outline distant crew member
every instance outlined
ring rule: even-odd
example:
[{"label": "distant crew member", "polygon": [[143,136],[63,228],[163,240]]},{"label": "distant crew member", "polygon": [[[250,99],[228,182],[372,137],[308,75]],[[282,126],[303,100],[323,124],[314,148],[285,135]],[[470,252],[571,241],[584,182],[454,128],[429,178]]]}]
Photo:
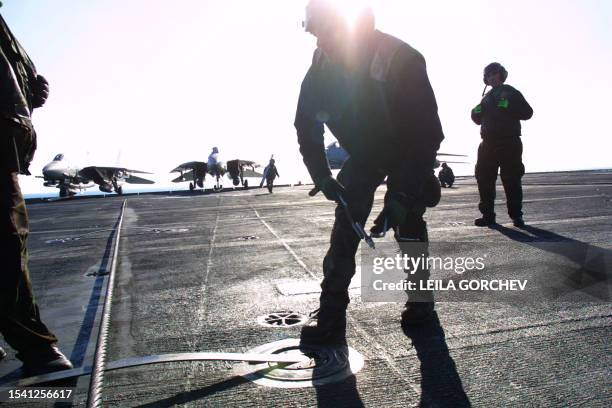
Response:
[{"label": "distant crew member", "polygon": [[[8,28],[4,19],[0,15],[0,108],[1,156],[0,185],[2,196],[0,207],[3,223],[1,248],[3,252],[2,265],[0,271],[0,331],[8,344],[17,352],[16,357],[23,362],[23,371],[25,375],[35,375],[72,368],[72,365],[56,346],[57,338],[41,320],[39,310],[33,295],[27,263],[27,250],[28,220],[25,203],[18,182],[18,173],[30,175],[28,169],[36,147],[36,137],[31,119],[32,110],[41,107],[48,97],[49,87],[45,78],[37,74],[34,64]],[[0,360],[5,352],[0,349]]]},{"label": "distant crew member", "polygon": [[533,110],[520,92],[511,86],[505,84],[508,73],[501,64],[494,62],[484,68],[484,84],[493,88],[483,98],[481,102],[471,112],[472,121],[481,126],[480,132],[482,140],[478,150],[478,157],[475,171],[480,197],[479,209],[483,216],[475,220],[475,226],[488,226],[495,223],[494,203],[496,192],[496,181],[499,168],[506,196],[508,213],[515,226],[520,227],[524,226],[522,207],[523,194],[521,180],[526,170],[522,162],[521,120],[529,120],[533,114]]},{"label": "distant crew member", "polygon": [[268,165],[265,167],[264,172],[261,183],[260,182],[260,187],[262,187],[265,180],[269,193],[273,193],[273,184],[276,177],[280,177],[276,166],[275,165],[275,159],[271,158]]},{"label": "distant crew member", "polygon": [[441,166],[442,168],[439,173],[438,176],[440,183],[441,187],[445,187],[444,188],[448,187],[450,188],[454,184],[455,178],[453,171],[447,164],[445,161]]},{"label": "distant crew member", "polygon": [[[405,42],[375,29],[374,15],[370,7],[362,7],[352,25],[336,1],[311,0],[306,7],[305,30],[317,38],[317,45],[310,68],[302,82],[295,122],[300,150],[305,164],[316,186],[329,201],[347,202],[352,218],[363,226],[370,214],[376,189],[388,177],[384,208],[373,224],[372,234],[377,237],[393,227],[397,241],[427,242],[427,230],[423,215],[427,204],[436,205],[440,195],[440,185],[433,171],[437,151],[444,136],[438,115],[435,97],[428,78],[424,56]],[[323,344],[346,343],[346,309],[349,302],[348,288],[355,271],[355,256],[360,240],[349,222],[342,205],[338,205],[328,251],[323,261],[323,280],[316,326],[305,326],[301,333],[301,342]],[[326,125],[350,156],[335,180],[332,176],[325,154],[324,125]],[[423,322],[433,316],[433,296],[419,302],[409,300],[401,320],[406,324]],[[433,199],[424,192],[432,191]]]}]

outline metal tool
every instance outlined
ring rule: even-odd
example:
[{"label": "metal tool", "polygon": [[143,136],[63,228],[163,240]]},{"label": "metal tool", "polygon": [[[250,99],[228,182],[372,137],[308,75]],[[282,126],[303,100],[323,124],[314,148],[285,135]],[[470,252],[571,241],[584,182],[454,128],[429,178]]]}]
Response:
[{"label": "metal tool", "polygon": [[370,248],[375,249],[375,245],[372,239],[365,231],[362,225],[358,222],[354,221],[354,220],[350,212],[348,204],[340,193],[337,194],[340,203],[343,207],[346,215],[353,229],[361,240],[362,238]]}]

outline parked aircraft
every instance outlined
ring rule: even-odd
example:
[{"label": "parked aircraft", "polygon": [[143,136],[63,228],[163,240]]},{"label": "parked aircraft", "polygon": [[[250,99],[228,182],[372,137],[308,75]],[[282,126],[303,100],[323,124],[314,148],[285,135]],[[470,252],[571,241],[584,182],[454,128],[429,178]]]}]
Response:
[{"label": "parked aircraft", "polygon": [[135,184],[153,184],[154,181],[135,176],[132,174],[152,174],[147,172],[129,169],[121,167],[110,167],[90,166],[82,168],[75,167],[69,163],[64,159],[64,155],[60,153],[56,155],[53,161],[44,166],[42,171],[44,180],[44,186],[49,187],[58,187],[60,197],[65,197],[74,195],[79,192],[92,187],[98,185],[100,191],[109,193],[114,192],[120,195],[123,193],[122,186],[124,183]]},{"label": "parked aircraft", "polygon": [[192,192],[196,187],[203,188],[206,174],[215,177],[215,183],[214,190],[219,191],[224,187],[221,183],[221,179],[227,172],[232,180],[234,186],[242,185],[244,188],[248,188],[248,181],[245,177],[259,177],[263,176],[254,169],[262,166],[252,161],[236,159],[225,162],[222,161],[217,147],[214,147],[206,162],[193,161],[184,163],[171,170],[171,173],[179,172],[180,176],[171,181],[176,183],[190,180],[189,188]]}]

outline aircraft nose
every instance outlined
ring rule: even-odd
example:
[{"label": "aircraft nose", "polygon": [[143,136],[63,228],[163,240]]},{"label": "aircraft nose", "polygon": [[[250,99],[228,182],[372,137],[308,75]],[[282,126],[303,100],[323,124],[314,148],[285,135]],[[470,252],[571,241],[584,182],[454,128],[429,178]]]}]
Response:
[{"label": "aircraft nose", "polygon": [[51,162],[46,165],[43,168],[42,172],[44,177],[47,178],[55,178],[63,175],[61,171],[58,170],[56,162]]}]

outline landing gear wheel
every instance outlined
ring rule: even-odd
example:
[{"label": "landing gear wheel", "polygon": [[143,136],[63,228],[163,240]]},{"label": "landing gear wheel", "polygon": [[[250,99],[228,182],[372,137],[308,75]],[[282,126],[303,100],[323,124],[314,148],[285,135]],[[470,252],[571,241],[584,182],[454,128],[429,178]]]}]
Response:
[{"label": "landing gear wheel", "polygon": [[246,189],[248,189],[248,180],[245,180],[243,184],[243,187]]},{"label": "landing gear wheel", "polygon": [[68,195],[68,189],[64,187],[60,187],[59,194],[60,197],[67,197]]},{"label": "landing gear wheel", "polygon": [[189,190],[192,191],[195,189],[194,183],[191,183],[190,181],[189,186]]}]

